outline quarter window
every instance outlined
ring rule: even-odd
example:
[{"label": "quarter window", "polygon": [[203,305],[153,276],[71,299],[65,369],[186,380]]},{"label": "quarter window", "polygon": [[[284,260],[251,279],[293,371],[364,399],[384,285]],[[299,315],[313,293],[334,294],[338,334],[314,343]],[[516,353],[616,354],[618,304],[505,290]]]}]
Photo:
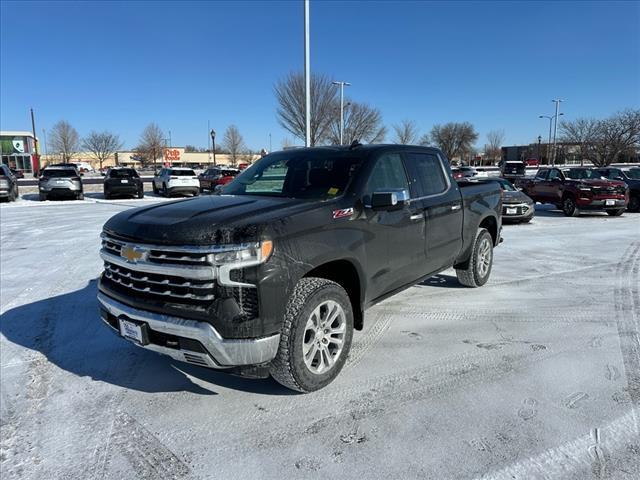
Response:
[{"label": "quarter window", "polygon": [[546,169],[539,169],[535,177],[536,180],[545,180],[547,176],[548,172],[548,170]]}]

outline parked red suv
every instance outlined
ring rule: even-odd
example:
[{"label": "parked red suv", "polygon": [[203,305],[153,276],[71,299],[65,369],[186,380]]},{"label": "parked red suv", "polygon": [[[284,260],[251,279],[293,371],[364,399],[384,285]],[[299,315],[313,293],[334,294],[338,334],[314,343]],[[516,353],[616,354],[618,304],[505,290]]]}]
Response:
[{"label": "parked red suv", "polygon": [[577,216],[582,210],[597,211],[604,211],[611,216],[618,216],[623,213],[629,203],[629,193],[628,188],[624,182],[604,179],[598,171],[592,168],[580,167],[573,168],[540,168],[533,179],[524,179],[520,182],[523,192],[537,202],[554,204],[568,216]]},{"label": "parked red suv", "polygon": [[239,172],[237,169],[225,168],[212,167],[199,175],[200,187],[200,191],[208,190],[213,191],[217,185],[225,185],[231,182]]}]

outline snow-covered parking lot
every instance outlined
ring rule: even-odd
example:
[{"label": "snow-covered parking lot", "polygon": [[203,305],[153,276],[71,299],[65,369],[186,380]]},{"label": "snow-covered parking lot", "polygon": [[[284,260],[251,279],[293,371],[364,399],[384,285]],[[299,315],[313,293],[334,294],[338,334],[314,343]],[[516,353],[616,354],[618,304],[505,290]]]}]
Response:
[{"label": "snow-covered parking lot", "polygon": [[114,213],[160,199],[104,201],[93,197],[83,201],[39,203],[26,200],[0,206],[1,260],[1,321],[0,325],[1,423],[0,475],[1,479],[153,479],[344,478],[375,479],[446,478],[531,479],[640,478],[640,213],[611,218],[603,213],[566,219],[560,212],[538,207],[538,215],[530,225],[506,225],[503,230],[504,243],[496,249],[492,279],[483,289],[459,288],[453,272],[445,272],[367,311],[364,331],[356,333],[349,362],[337,380],[322,391],[297,396],[270,380],[246,380],[189,365],[140,349],[114,335],[99,319],[95,284],[101,270],[98,235],[104,222]]}]

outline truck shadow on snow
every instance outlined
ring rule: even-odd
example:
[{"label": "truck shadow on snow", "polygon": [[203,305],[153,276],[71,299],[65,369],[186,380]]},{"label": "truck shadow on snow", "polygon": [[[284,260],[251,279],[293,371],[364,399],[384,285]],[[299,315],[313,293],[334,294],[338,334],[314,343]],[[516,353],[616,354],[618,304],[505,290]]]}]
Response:
[{"label": "truck shadow on snow", "polygon": [[[0,332],[12,343],[42,353],[49,362],[70,373],[125,388],[149,393],[168,392],[188,392],[205,395],[216,395],[215,386],[267,395],[288,395],[293,393],[270,379],[258,380],[245,379],[175,361],[170,358],[140,348],[121,338],[100,320],[97,298],[97,280],[92,280],[81,290],[55,296],[13,308],[3,313],[0,319]],[[189,377],[194,377],[209,384],[206,388],[192,381]]]}]

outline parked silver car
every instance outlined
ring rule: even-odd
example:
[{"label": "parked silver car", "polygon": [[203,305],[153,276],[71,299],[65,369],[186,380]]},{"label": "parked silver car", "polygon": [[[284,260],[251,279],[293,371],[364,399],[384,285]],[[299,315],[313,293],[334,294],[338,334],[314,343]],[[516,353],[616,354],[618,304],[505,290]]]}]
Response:
[{"label": "parked silver car", "polygon": [[55,165],[46,167],[42,172],[38,182],[39,194],[39,199],[42,201],[55,197],[71,197],[80,200],[84,199],[83,188],[79,172],[74,167],[66,165]]}]

